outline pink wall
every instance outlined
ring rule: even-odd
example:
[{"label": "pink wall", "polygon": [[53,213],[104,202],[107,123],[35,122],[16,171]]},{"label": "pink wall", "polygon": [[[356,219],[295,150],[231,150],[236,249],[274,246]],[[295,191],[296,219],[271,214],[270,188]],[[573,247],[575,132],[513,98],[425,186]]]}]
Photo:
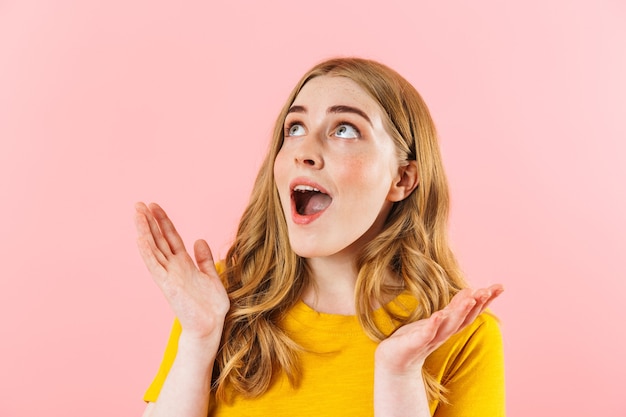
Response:
[{"label": "pink wall", "polygon": [[506,347],[509,416],[554,416],[626,415],[622,378],[626,374],[623,297],[626,287],[623,259],[626,248],[625,154],[626,150],[626,9],[620,0],[500,2],[386,1],[384,7],[357,0],[296,3],[290,1],[240,2],[216,8],[204,2],[6,0],[0,3],[0,276],[0,416],[48,415],[87,416],[141,415],[141,396],[158,365],[172,316],[137,255],[132,217],[135,200],[158,200],[169,210],[188,242],[203,236],[223,255],[247,197],[276,113],[300,73],[326,56],[354,54],[379,59],[400,71],[424,94],[438,125],[453,193],[452,233],[454,245],[472,284],[503,283],[508,291],[492,306],[502,321]]}]

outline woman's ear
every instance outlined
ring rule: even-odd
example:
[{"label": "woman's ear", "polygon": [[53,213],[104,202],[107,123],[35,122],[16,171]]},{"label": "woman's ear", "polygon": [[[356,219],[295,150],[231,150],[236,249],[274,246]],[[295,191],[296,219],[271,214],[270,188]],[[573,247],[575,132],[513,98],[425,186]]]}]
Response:
[{"label": "woman's ear", "polygon": [[394,202],[401,201],[411,194],[411,192],[419,185],[419,178],[417,165],[417,161],[413,160],[409,160],[407,165],[399,167],[398,172],[398,176],[395,178],[388,195],[388,200]]}]

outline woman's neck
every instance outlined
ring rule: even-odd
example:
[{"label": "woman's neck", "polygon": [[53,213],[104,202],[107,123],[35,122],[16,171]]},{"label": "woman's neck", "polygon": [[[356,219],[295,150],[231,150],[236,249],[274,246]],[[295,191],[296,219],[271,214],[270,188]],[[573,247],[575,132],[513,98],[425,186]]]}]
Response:
[{"label": "woman's neck", "polygon": [[[355,298],[355,289],[358,272],[353,257],[334,257],[312,258],[306,259],[308,270],[309,285],[304,290],[302,297],[303,302],[313,309],[321,313],[348,315],[356,315]],[[403,287],[397,276],[387,269],[384,277],[377,277],[384,280],[389,292],[383,295],[382,305],[388,303],[402,291]],[[378,308],[381,304],[375,303],[372,308]]]},{"label": "woman's neck", "polygon": [[304,291],[302,298],[304,303],[318,312],[333,314],[352,315],[356,314],[354,295],[355,288],[358,272],[353,259],[344,257],[324,257],[322,258],[310,258],[306,260],[308,268],[309,285]]}]

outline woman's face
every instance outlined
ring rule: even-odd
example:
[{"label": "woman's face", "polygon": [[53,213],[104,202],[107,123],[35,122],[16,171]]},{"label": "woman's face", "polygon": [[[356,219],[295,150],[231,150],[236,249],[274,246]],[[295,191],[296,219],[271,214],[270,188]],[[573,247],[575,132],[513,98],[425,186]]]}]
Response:
[{"label": "woman's face", "polygon": [[384,127],[382,111],[379,105],[355,82],[345,77],[321,76],[308,81],[297,96],[287,115],[284,126],[284,142],[275,160],[274,174],[287,224],[291,246],[298,255],[307,258],[324,257],[338,255],[354,256],[361,247],[380,232],[393,202],[398,200],[393,185],[399,181],[399,165],[394,143]]}]

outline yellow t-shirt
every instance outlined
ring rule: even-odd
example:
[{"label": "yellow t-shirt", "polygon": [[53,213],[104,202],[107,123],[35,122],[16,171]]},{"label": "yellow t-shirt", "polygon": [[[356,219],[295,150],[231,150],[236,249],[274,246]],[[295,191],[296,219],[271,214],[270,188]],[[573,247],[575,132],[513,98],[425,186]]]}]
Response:
[{"label": "yellow t-shirt", "polygon": [[[373,416],[373,394],[374,354],[377,344],[367,337],[355,316],[318,313],[300,301],[287,314],[280,326],[306,351],[301,356],[303,374],[300,386],[295,390],[284,375],[278,375],[269,390],[260,397],[252,399],[235,396],[232,403],[220,403],[211,395],[209,417],[267,417],[271,416],[326,417]],[[437,417],[497,417],[505,415],[504,401],[503,351],[500,331],[496,318],[484,312],[471,324],[447,341],[427,358],[425,366],[448,390],[448,404],[434,402],[430,404],[431,414]],[[153,402],[157,400],[160,390],[175,358],[181,326],[175,321],[160,369],[145,395],[143,400]],[[414,308],[417,302],[407,294],[401,294],[390,305],[393,309]],[[393,329],[393,323],[380,308],[375,313],[375,319],[380,328],[388,334]]]}]

